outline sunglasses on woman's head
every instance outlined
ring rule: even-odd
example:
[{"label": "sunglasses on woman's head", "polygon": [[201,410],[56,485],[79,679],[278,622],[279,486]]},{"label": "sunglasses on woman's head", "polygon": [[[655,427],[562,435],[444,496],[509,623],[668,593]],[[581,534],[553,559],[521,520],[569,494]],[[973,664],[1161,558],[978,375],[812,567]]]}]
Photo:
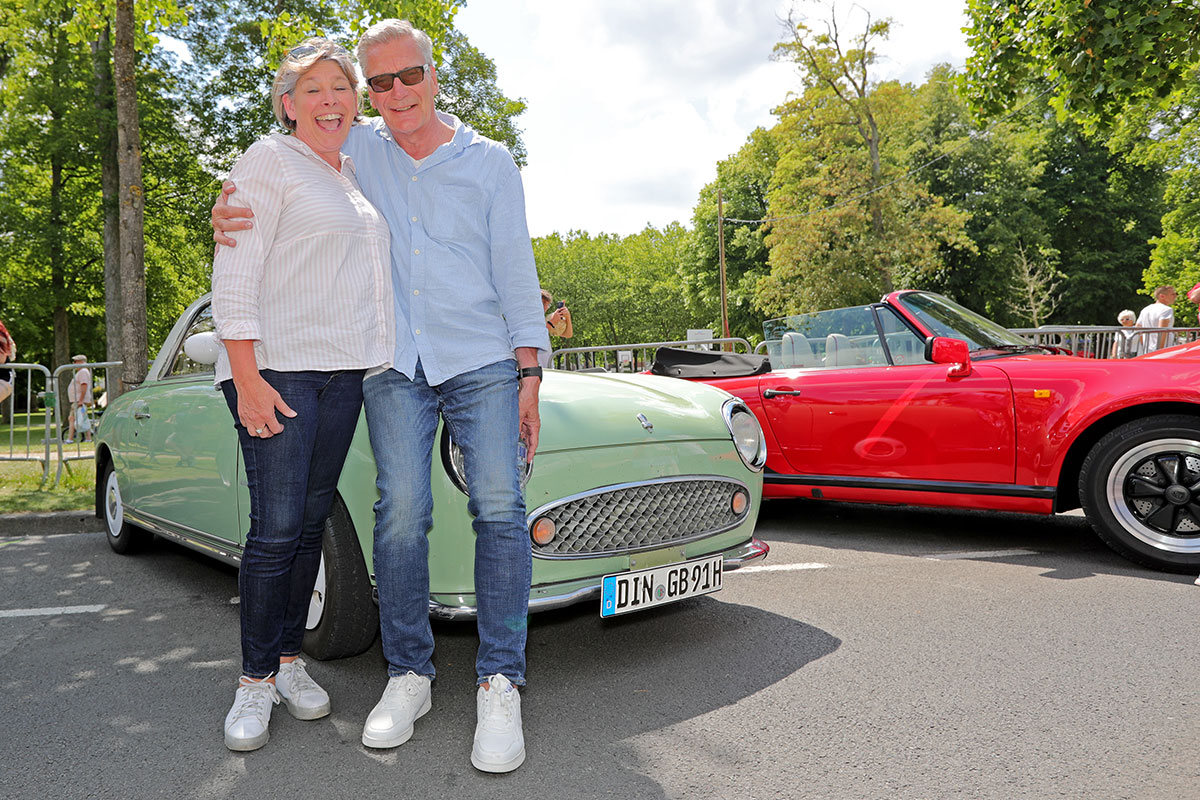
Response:
[{"label": "sunglasses on woman's head", "polygon": [[[317,52],[318,48],[311,45],[298,45],[290,50],[285,57],[285,59],[300,59]],[[349,55],[347,51],[340,46],[334,45],[332,53],[337,56]]]},{"label": "sunglasses on woman's head", "polygon": [[429,67],[428,63],[418,66],[412,67],[392,73],[384,73],[367,78],[367,83],[371,90],[377,92],[386,92],[392,90],[395,78],[399,78],[402,84],[408,86],[416,85],[422,82]]}]

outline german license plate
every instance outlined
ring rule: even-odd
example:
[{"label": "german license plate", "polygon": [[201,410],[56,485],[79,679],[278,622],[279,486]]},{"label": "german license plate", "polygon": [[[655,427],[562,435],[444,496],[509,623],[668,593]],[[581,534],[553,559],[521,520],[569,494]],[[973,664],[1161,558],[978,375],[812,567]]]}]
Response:
[{"label": "german license plate", "polygon": [[723,557],[719,555],[701,559],[632,572],[628,572],[605,576],[602,580],[601,617],[608,617],[647,609],[686,598],[715,592],[722,588]]}]

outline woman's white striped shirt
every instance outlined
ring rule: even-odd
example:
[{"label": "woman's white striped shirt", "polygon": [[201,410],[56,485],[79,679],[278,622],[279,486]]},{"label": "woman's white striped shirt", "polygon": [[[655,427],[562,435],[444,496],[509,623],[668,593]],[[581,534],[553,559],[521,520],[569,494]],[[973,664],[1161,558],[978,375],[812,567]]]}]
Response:
[{"label": "woman's white striped shirt", "polygon": [[[357,369],[389,365],[395,342],[394,303],[389,255],[390,235],[386,221],[361,193],[350,157],[342,155],[340,174],[295,136],[274,134],[253,144],[240,158],[229,175],[236,187],[229,202],[253,209],[252,229],[230,233],[237,247],[219,247],[212,267],[213,315],[218,337],[223,340],[254,340],[258,368],[286,371]],[[228,360],[223,347],[216,366],[217,383],[232,377]]]}]

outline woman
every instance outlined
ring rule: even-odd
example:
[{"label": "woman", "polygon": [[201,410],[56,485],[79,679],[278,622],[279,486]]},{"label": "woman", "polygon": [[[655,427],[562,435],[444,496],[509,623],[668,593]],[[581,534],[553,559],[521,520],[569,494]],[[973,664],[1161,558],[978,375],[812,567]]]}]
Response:
[{"label": "woman", "polygon": [[1133,329],[1136,319],[1136,315],[1132,310],[1126,309],[1119,313],[1117,319],[1122,328],[1115,333],[1109,358],[1131,358],[1136,355],[1137,335]]},{"label": "woman", "polygon": [[292,135],[274,134],[250,146],[229,175],[239,188],[234,201],[253,209],[254,228],[233,234],[239,246],[219,249],[213,265],[213,316],[223,346],[215,375],[234,417],[250,491],[250,523],[239,576],[243,672],[225,723],[225,743],[231,750],[254,750],[266,744],[271,710],[281,699],[297,719],[317,719],[330,713],[329,695],[309,676],[299,655],[308,607],[319,564],[324,525],[361,408],[363,375],[369,369],[388,365],[394,346],[393,306],[388,251],[390,239],[384,218],[362,197],[350,160],[339,152],[358,113],[358,78],[348,52],[325,39],[310,39],[290,51],[279,68],[271,91],[275,116]]},{"label": "woman", "polygon": [[[548,313],[552,304],[554,303],[553,296],[549,290],[542,288],[541,293],[544,314],[549,314],[546,318],[546,324],[549,334],[564,339],[573,337],[573,328],[570,310],[566,307],[565,303],[559,301],[553,313]],[[544,368],[551,368],[553,357],[552,351],[545,351],[540,355],[539,364]]]}]

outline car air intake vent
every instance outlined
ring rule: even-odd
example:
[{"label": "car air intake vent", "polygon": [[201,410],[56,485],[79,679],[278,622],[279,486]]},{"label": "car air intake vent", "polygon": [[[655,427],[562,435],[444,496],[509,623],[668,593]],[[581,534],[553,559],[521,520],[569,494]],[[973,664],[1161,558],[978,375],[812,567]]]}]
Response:
[{"label": "car air intake vent", "polygon": [[691,476],[686,477],[605,487],[585,494],[566,498],[554,504],[540,508],[527,517],[530,528],[540,520],[550,520],[556,533],[547,544],[533,544],[534,555],[545,558],[582,558],[606,556],[677,545],[734,528],[742,522],[750,511],[749,494],[744,484],[728,479]]}]

